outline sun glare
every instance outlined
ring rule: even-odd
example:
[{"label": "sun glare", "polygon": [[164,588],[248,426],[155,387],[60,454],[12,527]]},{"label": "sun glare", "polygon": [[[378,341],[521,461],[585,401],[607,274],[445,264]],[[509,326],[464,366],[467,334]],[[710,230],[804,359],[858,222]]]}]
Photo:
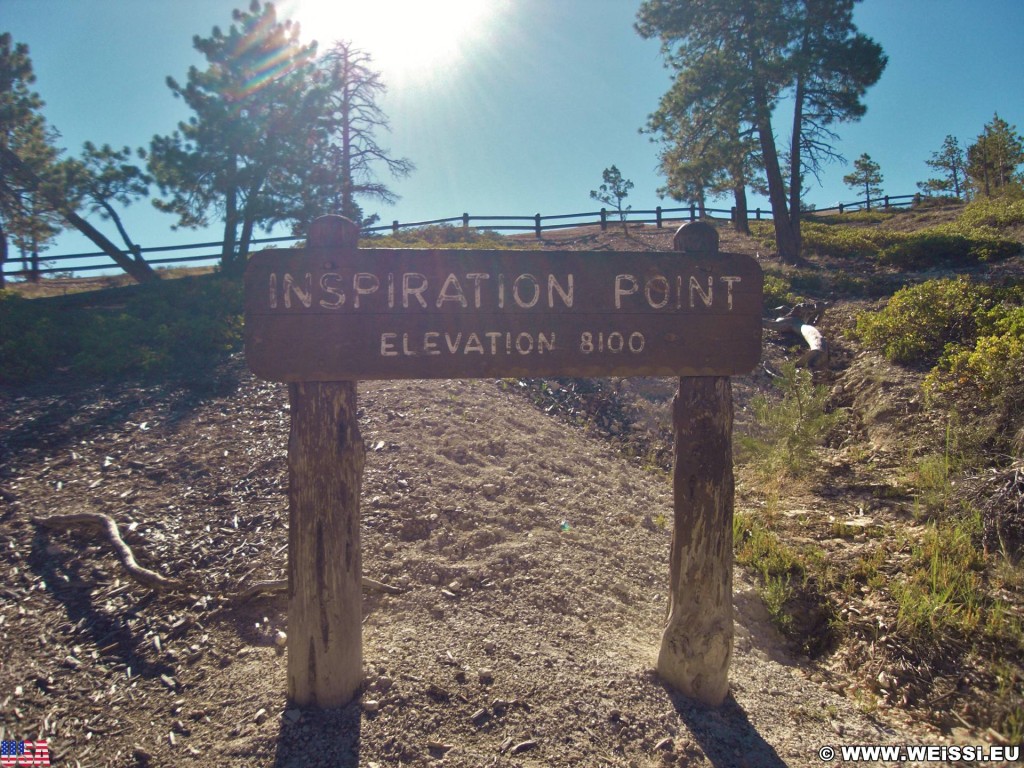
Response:
[{"label": "sun glare", "polygon": [[300,22],[302,39],[317,41],[322,52],[338,40],[349,40],[358,48],[371,54],[374,64],[389,85],[421,82],[439,77],[456,67],[492,34],[507,0],[359,0],[283,0],[279,5],[280,15]]}]

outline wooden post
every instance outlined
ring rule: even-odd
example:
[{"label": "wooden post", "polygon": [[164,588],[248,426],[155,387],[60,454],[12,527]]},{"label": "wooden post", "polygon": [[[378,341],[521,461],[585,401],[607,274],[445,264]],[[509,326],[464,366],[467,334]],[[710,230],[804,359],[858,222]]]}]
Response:
[{"label": "wooden post", "polygon": [[[289,384],[291,423],[288,450],[289,480],[289,516],[288,574],[289,588],[288,647],[288,697],[296,706],[339,707],[354,699],[362,680],[361,615],[361,565],[359,499],[365,450],[357,424],[356,383],[352,381],[330,382],[307,381]],[[316,219],[309,230],[309,250],[356,246],[359,227],[338,215]]]},{"label": "wooden post", "polygon": [[470,218],[468,213],[464,212],[462,215],[462,226],[464,230],[468,230],[469,226],[469,220]]},{"label": "wooden post", "polygon": [[600,227],[603,232],[607,229],[607,212],[605,208],[600,209]]},{"label": "wooden post", "polygon": [[535,224],[535,235],[537,239],[542,239],[541,214],[537,213],[534,218]]},{"label": "wooden post", "polygon": [[[732,576],[732,524],[734,500],[734,483],[731,448],[733,413],[730,377],[681,377],[673,406],[673,426],[675,439],[674,492],[674,524],[670,558],[670,599],[667,623],[661,641],[657,669],[663,679],[684,694],[714,707],[721,704],[728,693],[728,670],[731,658],[733,631]],[[674,247],[676,251],[714,253],[718,247],[718,231],[704,222],[682,225],[675,236]]]},{"label": "wooden post", "polygon": [[662,220],[663,211],[661,206],[657,206],[655,210],[656,216],[656,227],[660,229],[663,228],[663,218]]}]

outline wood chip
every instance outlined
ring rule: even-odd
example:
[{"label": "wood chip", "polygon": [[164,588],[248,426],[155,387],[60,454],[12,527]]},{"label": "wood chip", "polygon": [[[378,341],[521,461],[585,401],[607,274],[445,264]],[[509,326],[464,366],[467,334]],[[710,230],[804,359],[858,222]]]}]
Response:
[{"label": "wood chip", "polygon": [[532,749],[538,746],[538,743],[534,740],[527,740],[522,742],[521,742],[512,747],[511,754],[518,754]]}]

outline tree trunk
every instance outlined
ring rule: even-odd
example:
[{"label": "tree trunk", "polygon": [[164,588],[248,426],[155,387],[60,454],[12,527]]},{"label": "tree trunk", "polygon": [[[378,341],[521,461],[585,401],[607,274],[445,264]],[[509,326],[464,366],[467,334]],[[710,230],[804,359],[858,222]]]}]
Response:
[{"label": "tree trunk", "polygon": [[234,155],[229,160],[231,166],[225,193],[225,213],[224,230],[221,259],[222,265],[225,269],[230,269],[235,258],[235,249],[238,218],[237,203],[237,197],[238,193],[236,179],[236,170],[237,159]]},{"label": "tree trunk", "polygon": [[755,89],[755,100],[757,127],[769,190],[769,200],[771,205],[777,250],[781,261],[788,264],[799,264],[799,250],[790,225],[785,186],[781,173],[766,96],[761,89]]},{"label": "tree trunk", "polygon": [[89,239],[116,263],[127,274],[139,283],[159,279],[159,275],[145,261],[138,261],[128,255],[69,207],[67,202],[55,194],[48,191],[34,172],[13,152],[0,146],[0,158],[21,177],[23,181],[41,194],[53,208],[69,223]]},{"label": "tree trunk", "polygon": [[5,231],[3,227],[3,222],[0,218],[0,289],[5,288],[5,279],[4,266],[7,262],[9,250]]},{"label": "tree trunk", "polygon": [[743,234],[750,235],[749,218],[749,213],[746,193],[746,189],[744,181],[741,176],[734,188],[734,200],[736,211],[736,215],[733,225],[735,230]]},{"label": "tree trunk", "polygon": [[[358,692],[362,679],[361,618],[361,560],[359,502],[365,451],[357,423],[356,382],[302,382],[290,384],[291,426],[288,451],[289,473],[289,527],[288,572],[289,586],[288,697],[295,705],[334,708],[347,704]],[[310,226],[308,248],[356,247],[359,228],[338,216],[319,218]]]},{"label": "tree trunk", "polygon": [[801,229],[801,220],[802,216],[801,203],[803,174],[802,170],[801,147],[803,104],[805,93],[804,77],[801,73],[797,78],[794,100],[794,112],[790,156],[789,213],[790,230],[795,241],[798,255],[802,246]]}]

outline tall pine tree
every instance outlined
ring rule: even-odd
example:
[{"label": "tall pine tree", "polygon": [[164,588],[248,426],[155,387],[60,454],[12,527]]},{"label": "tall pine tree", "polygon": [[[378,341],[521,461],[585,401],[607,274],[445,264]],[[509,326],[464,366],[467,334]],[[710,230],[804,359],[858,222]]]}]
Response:
[{"label": "tall pine tree", "polygon": [[931,158],[926,161],[927,165],[939,173],[940,175],[918,183],[918,187],[927,194],[950,194],[959,199],[963,196],[965,178],[965,156],[955,136],[947,135],[944,140],[941,148],[932,154]]},{"label": "tall pine tree", "polygon": [[242,267],[256,226],[268,227],[280,217],[281,198],[294,188],[295,174],[309,167],[315,116],[315,100],[309,96],[315,46],[300,44],[298,26],[289,20],[279,21],[273,5],[253,0],[248,12],[236,10],[227,33],[216,27],[208,38],[194,37],[193,46],[207,59],[206,69],[191,67],[184,85],[169,76],[167,82],[174,95],[183,99],[195,114],[170,135],[153,137],[149,167],[164,197],[153,202],[159,209],[178,215],[178,226],[197,228],[209,224],[211,211],[223,219],[222,265],[229,270]]},{"label": "tall pine tree", "polygon": [[[880,46],[857,31],[851,16],[855,0],[645,0],[638,14],[637,29],[644,37],[659,37],[667,63],[679,76],[703,84],[691,92],[712,108],[725,99],[738,99],[747,105],[741,119],[757,136],[772,211],[778,252],[782,261],[797,262],[800,249],[800,197],[806,172],[815,172],[822,162],[836,156],[832,148],[834,124],[859,118],[864,114],[863,93],[879,79],[887,61]],[[775,136],[774,114],[783,95],[793,104],[792,131],[785,169]]]},{"label": "tall pine tree", "polygon": [[986,124],[982,133],[967,150],[967,174],[976,193],[987,197],[998,195],[1010,189],[1019,189],[1024,181],[1024,177],[1018,170],[1024,162],[1024,141],[1013,126],[995,114],[992,121]]}]

